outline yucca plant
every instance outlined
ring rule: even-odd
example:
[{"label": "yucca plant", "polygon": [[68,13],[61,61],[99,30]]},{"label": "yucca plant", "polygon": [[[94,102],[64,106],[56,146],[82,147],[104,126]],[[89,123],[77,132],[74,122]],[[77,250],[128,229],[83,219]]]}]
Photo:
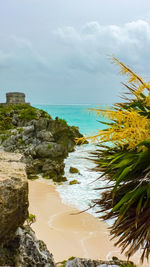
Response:
[{"label": "yucca plant", "polygon": [[98,188],[99,190],[104,189],[100,199],[94,200],[94,203],[101,207],[101,211],[105,214],[99,217],[105,220],[114,219],[114,223],[111,229],[112,236],[119,238],[115,245],[120,245],[122,248],[122,252],[128,247],[126,254],[129,257],[135,253],[140,248],[144,249],[140,258],[143,262],[144,256],[148,257],[150,246],[150,236],[149,232],[150,228],[150,141],[139,143],[138,149],[144,146],[148,149],[137,152],[137,150],[126,150],[121,148],[111,148],[99,149],[95,154],[96,158],[95,161],[97,165],[96,170],[102,172],[101,178],[103,177],[110,182],[106,188]]},{"label": "yucca plant", "polygon": [[91,155],[93,155],[92,159],[96,164],[95,170],[101,173],[100,179],[105,179],[109,184],[104,188],[96,188],[101,191],[99,199],[94,200],[94,204],[100,207],[100,217],[105,220],[112,219],[115,221],[109,230],[113,238],[117,238],[115,245],[119,245],[122,249],[122,253],[125,249],[128,258],[141,248],[141,260],[143,263],[144,257],[149,257],[150,249],[150,83],[144,82],[143,79],[136,74],[116,58],[113,58],[113,62],[118,64],[121,68],[121,73],[129,76],[128,85],[124,84],[128,90],[129,96],[125,95],[125,103],[116,103],[110,110],[105,110],[95,109],[96,112],[110,120],[109,124],[106,121],[107,128],[99,131],[97,135],[93,137],[88,138],[100,142],[97,151]]}]

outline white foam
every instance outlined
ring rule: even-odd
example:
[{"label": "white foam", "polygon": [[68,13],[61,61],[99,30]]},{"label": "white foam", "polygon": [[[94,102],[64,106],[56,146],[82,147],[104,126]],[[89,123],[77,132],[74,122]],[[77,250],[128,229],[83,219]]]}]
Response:
[{"label": "white foam", "polygon": [[[92,171],[91,169],[95,167],[94,163],[88,159],[86,159],[90,157],[90,151],[94,152],[96,150],[96,146],[92,144],[87,144],[89,145],[76,146],[76,148],[74,152],[70,153],[68,158],[65,161],[65,176],[67,177],[68,181],[57,187],[57,190],[59,193],[63,202],[67,204],[72,204],[80,210],[84,210],[89,208],[92,204],[92,200],[96,199],[100,197],[100,191],[96,190],[94,190],[94,188],[101,187],[106,185],[106,181],[101,180],[95,181],[100,175],[100,173]],[[80,174],[70,174],[69,170],[71,166],[76,168],[79,170]],[[96,208],[88,210],[88,212],[95,216],[99,216],[95,213],[96,209]],[[74,179],[81,183],[79,184],[69,185],[69,182]]]}]

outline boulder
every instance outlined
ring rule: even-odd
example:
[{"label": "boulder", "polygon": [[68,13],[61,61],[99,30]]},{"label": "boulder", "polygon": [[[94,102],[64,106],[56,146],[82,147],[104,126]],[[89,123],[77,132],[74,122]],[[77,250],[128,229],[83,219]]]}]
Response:
[{"label": "boulder", "polygon": [[4,247],[0,247],[0,265],[2,266],[6,265],[5,266],[26,267],[55,267],[56,265],[53,259],[53,258],[52,254],[48,251],[46,246],[43,241],[37,239],[34,232],[29,226],[24,226],[26,227],[19,227],[13,240],[11,240],[8,244],[3,246]]},{"label": "boulder", "polygon": [[23,130],[23,135],[27,135],[31,133],[33,133],[35,128],[34,129],[34,125],[29,125],[31,126],[27,126],[22,128]]},{"label": "boulder", "polygon": [[16,241],[18,246],[17,249],[15,259],[15,266],[18,267],[38,266],[42,267],[54,267],[56,266],[52,255],[47,249],[47,248],[44,242],[40,240],[37,240],[37,239],[33,230],[28,226],[20,228],[19,228],[16,234],[16,237],[14,241]]},{"label": "boulder", "polygon": [[18,140],[19,136],[15,135],[11,135],[8,139],[4,141],[3,146],[6,147],[10,147],[15,144]]},{"label": "boulder", "polygon": [[53,142],[54,140],[52,133],[49,131],[41,130],[43,131],[37,132],[37,138],[41,139],[42,141]]},{"label": "boulder", "polygon": [[35,119],[34,124],[36,131],[43,130],[45,130],[47,128],[48,122],[49,120],[46,118],[39,118],[39,120],[36,120]]},{"label": "boulder", "polygon": [[110,261],[95,260],[80,258],[75,258],[71,259],[67,261],[66,260],[65,267],[98,267],[96,266],[101,267],[119,267],[124,266],[124,267],[126,266],[135,267],[135,266],[132,262],[128,261],[129,262],[125,261],[122,261],[116,258],[114,261],[113,259]]},{"label": "boulder", "polygon": [[76,180],[72,180],[69,182],[69,186],[70,185],[80,184],[81,183]]},{"label": "boulder", "polygon": [[26,175],[25,170],[25,165],[19,161],[23,157],[19,154],[12,153],[0,152],[0,220],[1,224],[0,231],[0,266],[25,267],[33,267],[37,266],[42,267],[54,267],[56,266],[54,262],[52,254],[48,251],[46,246],[43,241],[37,240],[35,234],[29,225],[23,226],[24,222],[28,217],[28,184]]},{"label": "boulder", "polygon": [[75,173],[76,173],[80,174],[79,170],[76,168],[71,166],[69,170],[69,172],[74,174]]},{"label": "boulder", "polygon": [[1,224],[0,229],[0,244],[6,243],[11,239],[12,239],[18,227],[22,225],[26,219],[28,215],[28,186],[27,179],[25,171],[25,165],[20,162],[21,156],[20,154],[9,153],[5,152],[0,152],[0,220]]},{"label": "boulder", "polygon": [[66,153],[66,152],[65,148],[61,145],[53,142],[48,142],[50,143],[45,143],[39,144],[39,145],[35,147],[36,157],[45,158],[50,157],[48,158],[52,158],[65,157]]},{"label": "boulder", "polygon": [[58,162],[53,160],[47,159],[43,162],[43,164],[42,171],[48,173],[50,171],[54,170],[59,174],[64,174],[64,169],[65,165],[63,161]]}]

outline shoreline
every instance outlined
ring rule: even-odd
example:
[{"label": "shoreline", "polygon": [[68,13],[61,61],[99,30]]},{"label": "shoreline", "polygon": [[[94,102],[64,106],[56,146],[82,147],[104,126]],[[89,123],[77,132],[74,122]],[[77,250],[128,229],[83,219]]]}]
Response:
[{"label": "shoreline", "polygon": [[[94,259],[109,260],[114,256],[118,257],[120,259],[126,260],[126,257],[120,253],[120,248],[113,246],[114,242],[110,240],[108,225],[104,222],[99,220],[91,214],[85,212],[81,214],[75,207],[63,203],[54,185],[50,185],[46,180],[40,181],[38,180],[34,181],[29,181],[29,202],[30,204],[29,209],[30,213],[36,214],[36,222],[31,225],[36,234],[37,238],[43,240],[47,246],[48,250],[52,253],[56,262],[59,262],[67,259],[73,256],[77,257]],[[139,257],[136,253],[130,260],[137,264]],[[144,263],[142,267],[148,267],[150,264]],[[141,266],[141,264],[137,265]]]}]

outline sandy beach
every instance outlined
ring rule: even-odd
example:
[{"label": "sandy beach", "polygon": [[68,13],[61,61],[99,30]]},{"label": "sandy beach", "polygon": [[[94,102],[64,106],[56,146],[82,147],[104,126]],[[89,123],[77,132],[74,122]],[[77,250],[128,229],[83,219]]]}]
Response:
[{"label": "sandy beach", "polygon": [[[59,195],[56,191],[54,186],[48,184],[46,180],[42,182],[37,180],[35,181],[29,181],[29,191],[30,213],[36,214],[36,222],[31,226],[36,233],[37,237],[45,242],[49,250],[53,255],[56,262],[59,262],[63,260],[67,259],[72,256],[80,257],[84,257],[94,259],[110,260],[112,256],[116,256],[121,259],[125,259],[125,257],[120,254],[120,249],[114,246],[112,241],[110,241],[108,226],[105,222],[100,221],[91,215],[87,213],[83,213],[77,214],[78,210],[71,206],[62,203]],[[130,259],[137,263],[138,263],[138,254]],[[148,267],[150,265],[146,263],[142,265],[144,267]],[[141,266],[141,264],[139,262],[138,266]]]}]

